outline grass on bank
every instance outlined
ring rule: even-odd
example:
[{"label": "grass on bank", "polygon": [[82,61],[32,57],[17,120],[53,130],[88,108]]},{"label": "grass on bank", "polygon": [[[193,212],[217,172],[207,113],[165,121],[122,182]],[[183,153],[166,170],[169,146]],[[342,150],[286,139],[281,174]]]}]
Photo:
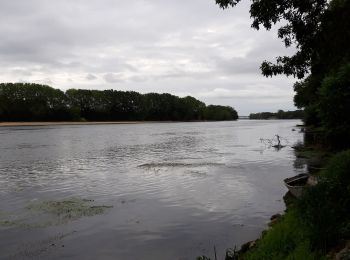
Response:
[{"label": "grass on bank", "polygon": [[[343,248],[340,246],[350,239],[350,150],[336,154],[330,161],[327,166],[319,175],[319,184],[311,188],[303,195],[301,199],[289,206],[287,212],[271,229],[267,231],[257,243],[256,246],[244,254],[230,259],[245,259],[249,260],[262,259],[306,259],[326,259],[326,255],[333,257],[336,252],[335,248]],[[346,257],[350,258],[350,252],[346,252]]]},{"label": "grass on bank", "polygon": [[269,230],[267,231],[257,243],[255,247],[239,258],[240,259],[255,260],[270,259],[268,260],[283,259],[298,260],[296,259],[310,260],[323,259],[320,253],[311,251],[311,242],[308,235],[307,230],[301,222],[295,209],[291,209]]},{"label": "grass on bank", "polygon": [[346,240],[350,239],[350,149],[339,153],[333,157],[327,165],[326,169],[320,172],[318,185],[308,190],[299,202],[297,206],[300,213],[300,217],[307,226],[310,231],[310,238],[313,247],[328,253],[333,248]]}]

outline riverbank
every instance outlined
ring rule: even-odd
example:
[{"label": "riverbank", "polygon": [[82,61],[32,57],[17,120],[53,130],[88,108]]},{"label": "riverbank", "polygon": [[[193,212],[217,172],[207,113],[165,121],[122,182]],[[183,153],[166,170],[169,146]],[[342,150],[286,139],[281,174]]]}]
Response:
[{"label": "riverbank", "polygon": [[[308,189],[299,200],[288,194],[283,198],[286,204],[286,210],[284,215],[272,218],[268,229],[264,231],[259,239],[244,244],[239,251],[234,251],[228,250],[225,260],[235,260],[242,259],[246,260],[271,259],[349,259],[350,255],[349,227],[350,223],[349,214],[349,190],[350,178],[348,171],[350,164],[350,150],[337,153],[328,153],[328,155],[333,154],[329,160],[324,160],[323,166],[321,170],[315,173],[319,180],[318,185]],[[324,154],[325,150],[315,149],[308,147],[296,149],[297,158],[299,156],[306,158],[302,152],[306,152],[309,162],[319,161],[320,154]]]},{"label": "riverbank", "polygon": [[65,122],[0,122],[0,127],[5,127],[26,126],[46,126],[67,125],[103,125],[122,124],[135,124],[156,123],[172,123],[176,121],[98,121],[78,122],[73,122],[67,121]]},{"label": "riverbank", "polygon": [[236,120],[222,120],[224,121],[218,120],[220,121],[212,120],[201,120],[179,121],[172,121],[166,120],[168,121],[68,121],[56,122],[46,121],[40,122],[42,121],[34,122],[0,122],[0,127],[6,127],[27,126],[43,126],[76,125],[103,125],[124,124],[143,124],[164,123],[179,123],[200,122],[217,122],[234,121],[238,121]]}]

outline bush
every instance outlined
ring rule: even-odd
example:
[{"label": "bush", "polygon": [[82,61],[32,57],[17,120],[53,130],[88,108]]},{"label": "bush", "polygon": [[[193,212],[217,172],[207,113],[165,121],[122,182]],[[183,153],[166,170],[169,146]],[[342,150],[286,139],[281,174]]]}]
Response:
[{"label": "bush", "polygon": [[339,243],[340,240],[350,238],[350,171],[350,150],[337,154],[329,163],[325,170],[320,173],[320,177],[319,184],[307,191],[299,202],[297,206],[299,217],[303,222],[305,227],[307,228],[312,247],[326,252],[331,248]]},{"label": "bush", "polygon": [[272,227],[258,242],[255,248],[250,251],[241,258],[251,260],[256,260],[267,259],[271,260],[278,259],[296,259],[311,260],[322,259],[318,253],[310,251],[310,242],[308,239],[308,235],[305,231],[303,224],[299,219],[294,209],[291,209],[283,216],[281,220]]},{"label": "bush", "polygon": [[255,248],[243,255],[242,259],[254,260],[267,259],[322,259],[321,254],[325,254],[331,249],[342,241],[350,239],[350,153],[350,149],[337,154],[331,159],[326,168],[320,174],[319,184],[309,189],[296,204],[289,206],[288,212],[259,240]]},{"label": "bush", "polygon": [[320,97],[319,112],[326,130],[329,141],[333,146],[340,147],[349,147],[350,143],[350,118],[348,112],[350,109],[350,62],[337,71],[324,79],[320,91]]}]

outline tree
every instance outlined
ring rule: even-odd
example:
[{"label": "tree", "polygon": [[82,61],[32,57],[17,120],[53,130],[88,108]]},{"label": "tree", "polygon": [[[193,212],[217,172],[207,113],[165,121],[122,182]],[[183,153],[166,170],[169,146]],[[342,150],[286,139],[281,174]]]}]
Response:
[{"label": "tree", "polygon": [[237,112],[231,107],[227,106],[225,106],[210,105],[206,107],[204,111],[204,117],[206,120],[215,121],[234,120],[238,119],[238,115]]},{"label": "tree", "polygon": [[322,120],[322,123],[325,127],[326,138],[338,147],[342,147],[350,143],[350,118],[349,114],[350,108],[350,62],[324,79],[321,85],[320,92],[320,97],[319,113]]},{"label": "tree", "polygon": [[[264,61],[260,67],[264,76],[271,76],[279,74],[291,75],[301,80],[294,85],[295,95],[294,100],[297,107],[305,109],[305,123],[309,125],[332,127],[327,132],[332,132],[337,126],[325,122],[329,119],[324,112],[327,106],[326,97],[321,87],[328,76],[340,73],[343,67],[350,63],[350,0],[253,0],[250,9],[250,13],[253,20],[252,27],[256,29],[263,27],[268,30],[281,21],[282,26],[278,30],[278,37],[282,39],[286,47],[296,46],[296,53],[291,56],[277,57],[275,63]],[[332,100],[343,100],[339,96],[349,93],[349,87],[343,87],[341,92],[336,90],[337,85],[328,85],[327,89],[339,97]],[[215,0],[220,7],[224,8],[233,7],[242,0]],[[334,109],[338,113],[347,114],[346,107],[343,103],[333,103]],[[345,140],[349,140],[349,132]],[[350,146],[349,142],[343,145]],[[340,120],[334,120],[339,124]],[[337,138],[341,139],[345,136]]]},{"label": "tree", "polygon": [[185,96],[187,97],[181,98],[180,102],[182,107],[181,108],[181,113],[182,113],[185,120],[201,120],[203,117],[203,115],[206,105],[202,102],[190,96]]},{"label": "tree", "polygon": [[[261,26],[269,30],[278,22],[284,21],[287,23],[278,29],[278,37],[282,39],[287,48],[294,44],[297,48],[297,52],[291,57],[285,56],[277,58],[275,63],[264,61],[261,66],[262,71],[265,76],[270,76],[280,74],[293,75],[302,78],[309,72],[312,58],[314,53],[314,46],[318,39],[321,25],[321,21],[328,6],[327,0],[253,0],[251,6],[250,13],[253,20],[252,27],[259,30]],[[215,1],[224,9],[237,4],[242,0],[217,0]]]},{"label": "tree", "polygon": [[67,106],[67,100],[65,94],[60,90],[54,89],[48,86],[44,85],[24,83],[0,83],[0,120],[5,121],[21,121],[60,120],[64,120],[69,118]]},{"label": "tree", "polygon": [[[161,94],[151,93],[143,95],[133,91],[128,91],[106,90],[102,91],[94,90],[70,89],[65,92],[47,86],[35,84],[11,83],[0,83],[0,121],[35,121],[42,120],[49,121],[72,120],[76,121],[83,120],[95,121],[118,120],[151,120],[162,121],[166,120],[173,121],[212,120],[230,120],[237,119],[237,113],[232,107],[215,106],[215,112],[218,115],[211,115],[214,111],[210,112],[206,118],[204,113],[207,108],[204,103],[194,98],[189,96],[182,98],[166,93]],[[211,106],[207,110],[213,110]]]},{"label": "tree", "polygon": [[300,110],[292,111],[288,111],[278,110],[278,112],[276,113],[269,112],[253,113],[249,115],[249,118],[252,119],[295,119],[303,119],[304,115],[304,111]]}]

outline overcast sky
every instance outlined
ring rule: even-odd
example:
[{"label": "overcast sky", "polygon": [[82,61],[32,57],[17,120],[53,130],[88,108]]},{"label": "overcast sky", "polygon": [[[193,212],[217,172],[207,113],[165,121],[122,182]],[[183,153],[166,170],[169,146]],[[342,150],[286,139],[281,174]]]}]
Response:
[{"label": "overcast sky", "polygon": [[63,90],[71,88],[135,90],[142,93],[153,92],[166,92],[180,96],[191,95],[209,104],[229,105],[235,107],[242,116],[252,112],[294,109],[293,102],[293,83],[296,79],[284,77],[266,78],[261,75],[259,67],[264,59],[273,60],[277,56],[291,53],[276,36],[276,29],[268,32],[262,30],[258,31],[251,29],[248,5],[250,1],[244,1],[235,8],[222,11],[213,0],[61,0],[57,1],[37,0],[0,0],[0,82],[27,82],[44,83]]}]

